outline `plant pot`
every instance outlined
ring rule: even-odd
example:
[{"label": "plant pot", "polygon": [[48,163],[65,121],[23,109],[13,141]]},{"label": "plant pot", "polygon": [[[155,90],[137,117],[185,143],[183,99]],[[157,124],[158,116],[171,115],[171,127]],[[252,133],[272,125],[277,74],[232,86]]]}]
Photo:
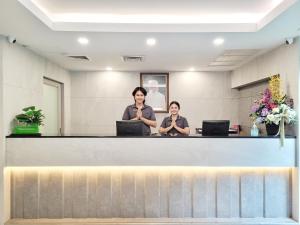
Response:
[{"label": "plant pot", "polygon": [[267,135],[271,135],[273,136],[277,134],[278,134],[279,129],[279,125],[277,125],[273,123],[269,124],[265,124],[266,126]]},{"label": "plant pot", "polygon": [[31,134],[38,134],[39,132],[39,128],[38,124],[30,124],[28,125],[16,125],[13,130],[13,134],[18,134],[22,135],[22,134],[26,135]]}]

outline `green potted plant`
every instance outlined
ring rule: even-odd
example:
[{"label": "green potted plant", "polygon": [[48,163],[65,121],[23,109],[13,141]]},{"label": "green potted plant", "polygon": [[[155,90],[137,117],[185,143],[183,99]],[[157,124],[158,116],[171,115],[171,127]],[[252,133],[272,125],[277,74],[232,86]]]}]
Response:
[{"label": "green potted plant", "polygon": [[33,134],[39,134],[39,126],[43,125],[43,120],[45,117],[42,112],[42,110],[38,109],[37,110],[35,106],[31,106],[23,109],[23,113],[16,116],[15,119],[16,124],[13,130],[14,135],[15,134],[26,134],[24,135]]}]

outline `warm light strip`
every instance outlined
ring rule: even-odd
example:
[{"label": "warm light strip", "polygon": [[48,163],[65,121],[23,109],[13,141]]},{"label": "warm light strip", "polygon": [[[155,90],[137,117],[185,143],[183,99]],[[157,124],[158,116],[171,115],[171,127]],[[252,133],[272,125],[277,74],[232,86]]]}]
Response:
[{"label": "warm light strip", "polygon": [[193,16],[159,15],[129,15],[107,14],[95,14],[73,13],[65,13],[61,14],[51,15],[50,18],[53,22],[66,22],[75,23],[79,22],[90,23],[102,23],[135,24],[188,24],[227,23],[257,23],[267,15],[264,13],[239,13],[227,15],[221,15],[219,14],[215,15]]},{"label": "warm light strip", "polygon": [[215,167],[181,166],[98,166],[94,166],[88,167],[90,166],[74,167],[63,166],[61,167],[6,167],[6,169],[9,169],[13,171],[31,171],[33,170],[38,171],[42,171],[65,170],[80,170],[91,171],[104,170],[111,171],[120,170],[124,171],[125,170],[130,171],[137,170],[135,171],[149,170],[154,171],[152,170],[161,171],[197,171],[201,170],[206,171],[204,170],[213,171],[243,171],[247,170],[247,171],[251,170],[255,171],[268,170],[285,170],[294,168],[292,167]]},{"label": "warm light strip", "polygon": [[131,24],[199,24],[206,23],[204,24],[215,23],[257,23],[283,2],[283,0],[272,0],[268,10],[262,13],[252,13],[246,12],[226,14],[218,14],[194,15],[173,15],[165,14],[167,15],[155,14],[142,14],[126,15],[122,14],[85,13],[51,13],[45,8],[36,0],[32,0],[30,1],[54,23],[60,22],[81,23],[108,23]]}]

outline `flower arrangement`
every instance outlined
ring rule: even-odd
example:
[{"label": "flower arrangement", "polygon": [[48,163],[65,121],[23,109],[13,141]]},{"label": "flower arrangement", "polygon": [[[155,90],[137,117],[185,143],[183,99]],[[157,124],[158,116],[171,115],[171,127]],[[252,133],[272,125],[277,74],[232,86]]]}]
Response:
[{"label": "flower arrangement", "polygon": [[251,108],[251,112],[250,116],[253,120],[255,122],[259,124],[268,122],[267,121],[267,117],[272,111],[274,107],[275,109],[277,105],[276,104],[273,100],[269,88],[266,88],[262,94],[262,95],[261,99],[257,100],[255,100],[253,105]]},{"label": "flower arrangement", "polygon": [[255,100],[253,106],[251,107],[251,111],[250,116],[256,124],[257,123],[274,124],[279,126],[279,129],[277,135],[280,134],[283,145],[284,131],[284,124],[290,124],[296,122],[296,112],[293,108],[293,103],[292,99],[287,98],[287,96],[282,93],[280,86],[281,82],[280,75],[273,75],[270,79],[268,88],[263,91],[261,99]]},{"label": "flower arrangement", "polygon": [[273,123],[277,125],[279,125],[282,120],[284,120],[284,123],[289,124],[294,123],[296,120],[296,114],[295,110],[290,107],[286,104],[280,104],[280,105],[272,110],[271,114],[267,115],[267,123]]}]

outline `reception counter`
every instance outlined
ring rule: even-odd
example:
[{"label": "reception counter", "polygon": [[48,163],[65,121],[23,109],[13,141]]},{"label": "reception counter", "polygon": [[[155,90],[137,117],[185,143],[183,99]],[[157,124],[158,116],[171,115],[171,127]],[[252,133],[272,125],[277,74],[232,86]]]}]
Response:
[{"label": "reception counter", "polygon": [[157,137],[133,137],[129,138],[111,137],[49,137],[23,138],[8,138],[6,143],[7,147],[7,165],[15,167],[64,166],[192,166],[225,167],[295,167],[295,138],[289,138],[285,139],[285,145],[280,147],[279,138],[247,137],[232,136],[215,138],[198,136],[193,136],[177,138]]},{"label": "reception counter", "polygon": [[293,200],[296,185],[293,178],[296,167],[296,141],[294,137],[286,138],[282,148],[278,138],[268,137],[209,137],[193,136],[177,138],[157,137],[133,137],[129,138],[111,137],[6,137],[6,164],[11,176],[11,220],[6,224],[144,224],[149,223],[154,224],[199,224],[296,224],[293,213],[296,206]]}]

